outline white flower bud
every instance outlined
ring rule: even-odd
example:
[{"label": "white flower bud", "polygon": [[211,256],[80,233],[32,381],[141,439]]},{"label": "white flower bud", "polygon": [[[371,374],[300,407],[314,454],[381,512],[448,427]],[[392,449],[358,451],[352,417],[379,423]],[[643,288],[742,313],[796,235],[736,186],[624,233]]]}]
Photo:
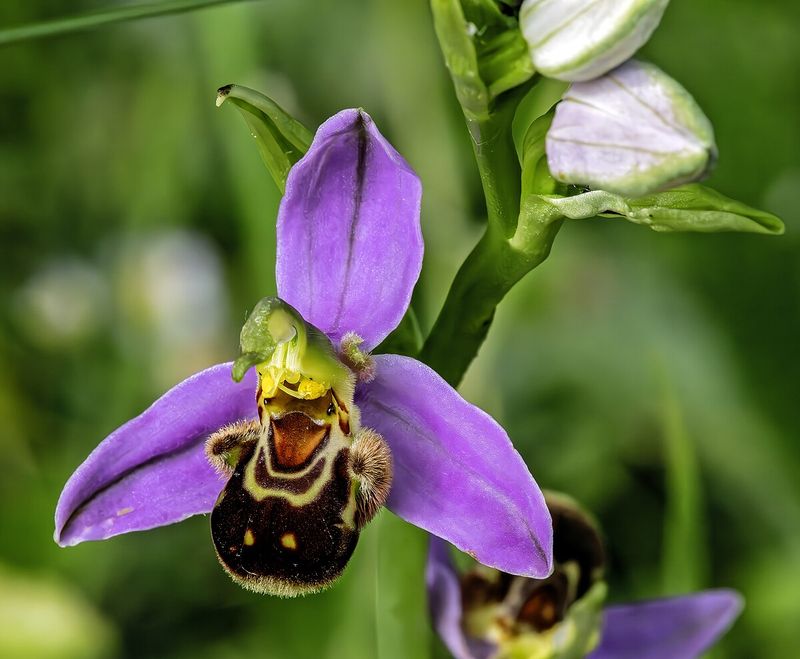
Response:
[{"label": "white flower bud", "polygon": [[715,161],[716,153],[712,126],[690,94],[679,84],[654,65],[632,60],[608,74],[593,81],[573,84],[557,107],[546,141],[548,163],[553,177],[560,181],[630,196],[639,196],[702,178]]},{"label": "white flower bud", "polygon": [[534,67],[545,76],[567,81],[585,81],[602,75],[631,57],[649,38],[659,23],[669,0],[525,0],[521,7],[519,19],[521,31],[529,46]]}]

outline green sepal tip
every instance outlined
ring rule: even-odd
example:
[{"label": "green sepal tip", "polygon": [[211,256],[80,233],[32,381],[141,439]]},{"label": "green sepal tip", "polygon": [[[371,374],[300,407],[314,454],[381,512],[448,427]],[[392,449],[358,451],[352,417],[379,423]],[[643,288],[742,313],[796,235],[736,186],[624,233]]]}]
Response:
[{"label": "green sepal tip", "polygon": [[301,123],[295,119],[270,98],[259,92],[243,86],[232,84],[218,89],[216,103],[219,107],[228,100],[239,110],[249,130],[256,141],[258,149],[265,166],[281,192],[285,190],[286,179],[291,168],[308,150],[313,138],[312,133]]}]

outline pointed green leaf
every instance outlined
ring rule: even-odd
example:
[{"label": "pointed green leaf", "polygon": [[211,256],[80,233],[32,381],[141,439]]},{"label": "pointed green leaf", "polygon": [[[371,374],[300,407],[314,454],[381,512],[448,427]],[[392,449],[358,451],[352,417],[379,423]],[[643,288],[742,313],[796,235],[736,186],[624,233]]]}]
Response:
[{"label": "pointed green leaf", "polygon": [[306,153],[314,136],[308,129],[292,117],[270,98],[254,90],[238,85],[228,85],[219,89],[217,95],[217,107],[230,100],[240,112],[256,142],[264,164],[281,192],[285,191],[285,184],[290,168]]},{"label": "pointed green leaf", "polygon": [[162,2],[149,2],[111,6],[82,14],[6,28],[0,30],[0,46],[53,36],[83,31],[107,25],[141,19],[187,12],[214,6],[244,1],[245,0],[166,0]]},{"label": "pointed green leaf", "polygon": [[[715,232],[733,231],[780,235],[784,233],[784,224],[778,217],[770,213],[756,209],[736,200],[731,199],[712,189],[699,184],[688,184],[674,189],[644,197],[627,200],[631,210],[625,215],[629,220],[644,224],[657,231],[682,231]],[[615,216],[613,212],[608,217]]]}]

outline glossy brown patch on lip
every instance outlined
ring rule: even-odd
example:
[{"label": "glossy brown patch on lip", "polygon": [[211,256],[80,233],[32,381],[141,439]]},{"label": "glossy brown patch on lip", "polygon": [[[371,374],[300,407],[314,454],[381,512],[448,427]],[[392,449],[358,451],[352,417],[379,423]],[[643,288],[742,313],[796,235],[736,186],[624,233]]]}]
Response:
[{"label": "glossy brown patch on lip", "polygon": [[306,463],[323,440],[329,429],[328,424],[319,425],[315,423],[306,414],[299,412],[291,412],[271,421],[275,454],[279,466],[286,468],[298,467]]}]

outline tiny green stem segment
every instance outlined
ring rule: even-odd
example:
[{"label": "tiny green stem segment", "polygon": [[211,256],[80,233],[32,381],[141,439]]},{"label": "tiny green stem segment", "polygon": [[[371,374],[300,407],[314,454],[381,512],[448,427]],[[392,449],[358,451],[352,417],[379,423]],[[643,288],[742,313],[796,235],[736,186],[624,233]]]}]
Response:
[{"label": "tiny green stem segment", "polygon": [[74,16],[27,24],[0,30],[0,46],[92,29],[100,26],[146,18],[182,13],[213,6],[253,0],[167,0],[163,2],[153,2],[132,4],[103,9]]}]

